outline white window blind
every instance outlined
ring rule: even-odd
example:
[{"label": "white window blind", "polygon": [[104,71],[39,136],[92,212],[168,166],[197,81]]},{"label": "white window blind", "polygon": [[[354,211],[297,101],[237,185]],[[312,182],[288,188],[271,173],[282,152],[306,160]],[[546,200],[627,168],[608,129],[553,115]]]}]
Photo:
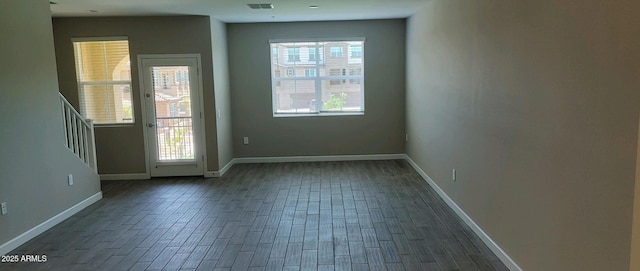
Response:
[{"label": "white window blind", "polygon": [[[273,112],[274,116],[332,115],[341,114],[364,114],[364,39],[354,39],[352,40],[316,40],[294,41],[270,41],[272,89]],[[342,54],[342,48],[358,48],[356,54]],[[275,52],[283,52],[287,52],[287,55],[278,56]],[[283,77],[282,73],[288,75]]]},{"label": "white window blind", "polygon": [[133,108],[131,88],[131,73],[128,41],[124,39],[92,40],[73,40],[80,102],[80,112],[86,118],[92,119],[97,124],[110,124],[133,123]]}]

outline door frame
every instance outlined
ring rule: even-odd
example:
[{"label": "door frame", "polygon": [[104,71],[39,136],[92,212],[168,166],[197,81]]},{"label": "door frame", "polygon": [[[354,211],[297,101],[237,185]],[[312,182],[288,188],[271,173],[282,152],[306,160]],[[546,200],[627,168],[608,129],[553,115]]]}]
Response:
[{"label": "door frame", "polygon": [[198,83],[197,89],[192,89],[192,91],[197,91],[198,93],[199,105],[201,114],[200,123],[201,129],[198,135],[201,140],[200,145],[202,156],[202,163],[203,161],[202,172],[203,177],[208,172],[207,161],[206,132],[205,121],[206,115],[204,114],[203,79],[201,55],[199,54],[138,54],[137,59],[139,86],[141,116],[142,120],[141,122],[143,133],[145,156],[145,167],[147,179],[151,178],[151,173],[149,151],[148,133],[146,125],[147,121],[147,110],[145,100],[144,70],[143,69],[142,60],[147,59],[155,60],[156,59],[172,59],[195,58],[197,65],[197,71],[196,71]]}]

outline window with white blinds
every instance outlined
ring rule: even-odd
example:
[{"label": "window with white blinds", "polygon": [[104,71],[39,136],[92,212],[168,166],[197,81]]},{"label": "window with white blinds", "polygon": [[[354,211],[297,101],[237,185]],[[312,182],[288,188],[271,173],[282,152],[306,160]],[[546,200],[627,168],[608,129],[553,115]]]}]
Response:
[{"label": "window with white blinds", "polygon": [[103,39],[73,39],[80,105],[80,112],[86,118],[91,119],[97,124],[125,124],[134,122],[131,86],[131,72],[128,40],[124,38],[108,38]]},{"label": "window with white blinds", "polygon": [[273,115],[277,116],[339,115],[344,114],[364,114],[364,39],[357,38],[345,40],[270,41],[272,89]]}]

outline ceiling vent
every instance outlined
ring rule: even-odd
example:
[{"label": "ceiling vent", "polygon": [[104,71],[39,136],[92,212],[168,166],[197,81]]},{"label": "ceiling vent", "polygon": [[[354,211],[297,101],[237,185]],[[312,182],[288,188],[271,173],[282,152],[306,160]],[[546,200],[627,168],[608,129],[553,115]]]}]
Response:
[{"label": "ceiling vent", "polygon": [[248,7],[252,9],[272,9],[274,8],[273,4],[267,3],[263,3],[265,4],[247,4]]}]

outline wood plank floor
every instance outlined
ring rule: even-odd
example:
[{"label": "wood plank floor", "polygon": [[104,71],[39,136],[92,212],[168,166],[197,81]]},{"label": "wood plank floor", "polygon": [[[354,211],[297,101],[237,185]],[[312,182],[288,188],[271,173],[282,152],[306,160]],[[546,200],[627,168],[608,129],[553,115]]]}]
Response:
[{"label": "wood plank floor", "polygon": [[164,178],[142,181],[102,181],[103,199],[18,248],[9,254],[47,255],[47,263],[0,264],[0,270],[319,270],[508,270],[501,262],[453,212],[404,160],[387,161],[317,162],[308,163],[236,164],[222,179],[191,178]]}]

